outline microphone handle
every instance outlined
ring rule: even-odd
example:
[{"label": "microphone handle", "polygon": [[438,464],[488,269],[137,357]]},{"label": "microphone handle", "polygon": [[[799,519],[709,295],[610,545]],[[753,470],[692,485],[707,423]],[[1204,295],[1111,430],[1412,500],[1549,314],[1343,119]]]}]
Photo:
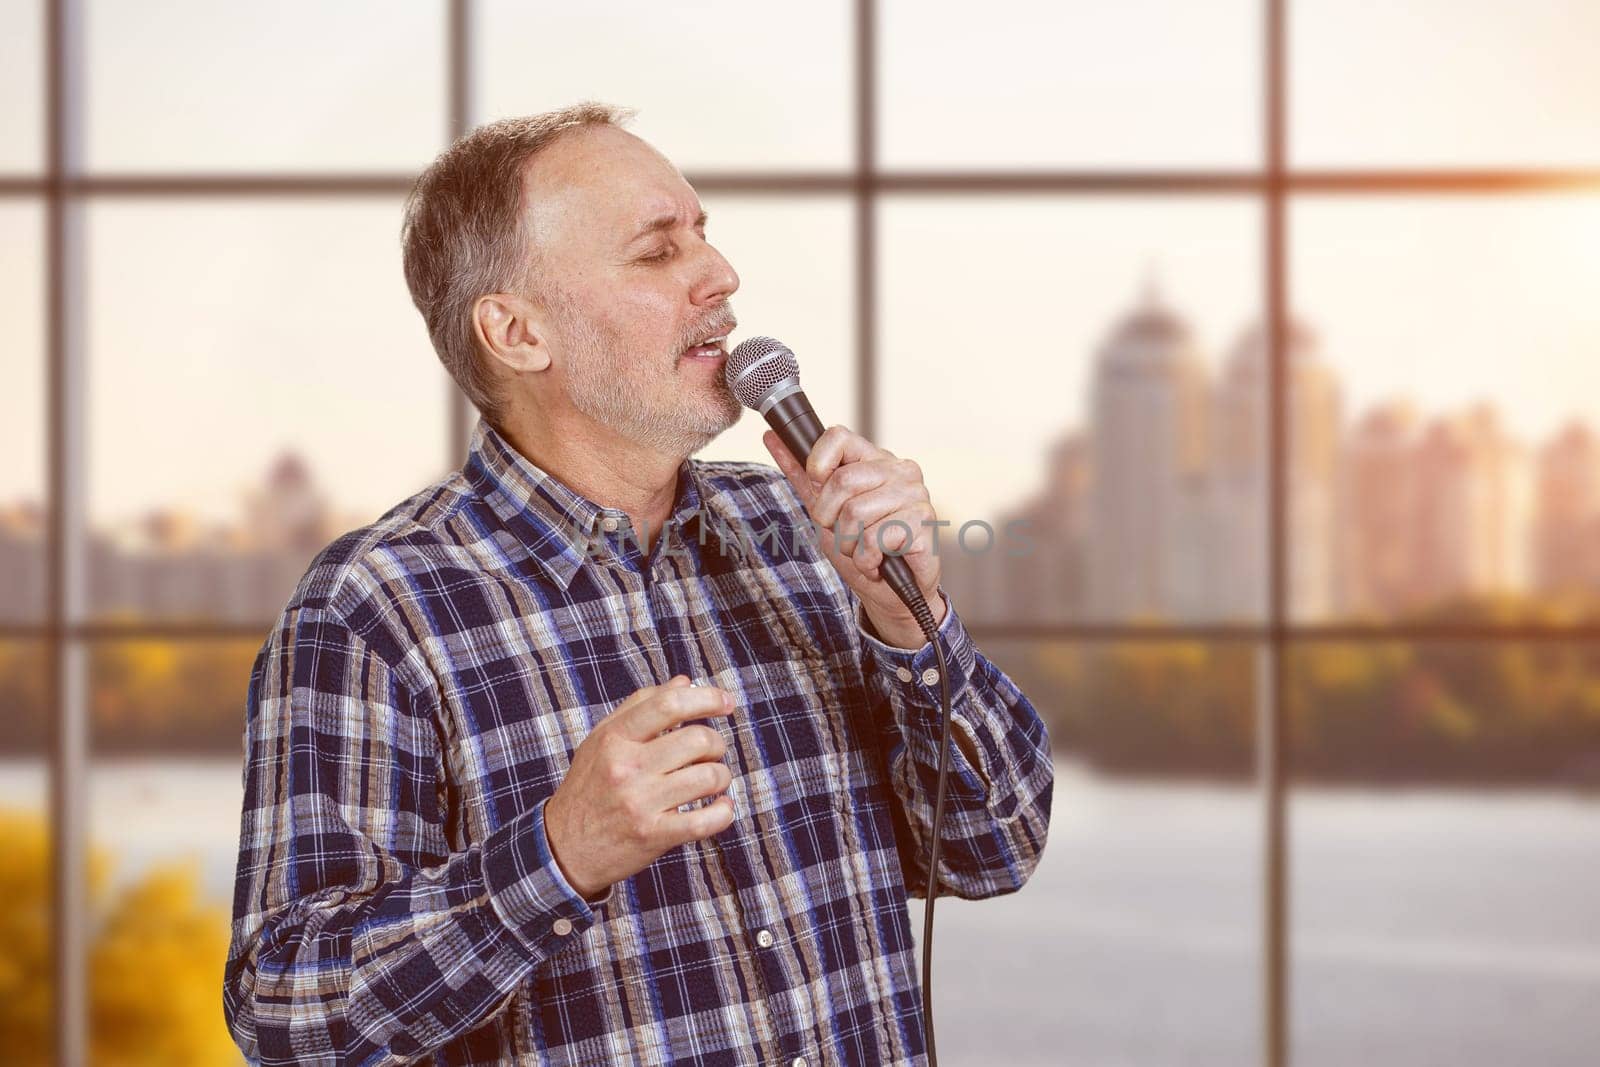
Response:
[{"label": "microphone handle", "polygon": [[[778,400],[764,416],[792,455],[803,465],[823,431],[823,426],[803,391],[798,390]],[[926,632],[931,621],[931,611],[904,557],[886,554],[879,568],[883,579],[918,620]],[[928,632],[930,641],[935,636]]]}]

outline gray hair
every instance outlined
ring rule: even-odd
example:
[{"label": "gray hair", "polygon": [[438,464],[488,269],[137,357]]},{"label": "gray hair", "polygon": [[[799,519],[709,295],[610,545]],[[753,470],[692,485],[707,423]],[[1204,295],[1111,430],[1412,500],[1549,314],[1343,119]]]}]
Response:
[{"label": "gray hair", "polygon": [[634,112],[595,102],[586,102],[532,116],[506,119],[479,126],[456,141],[420,174],[406,201],[401,235],[404,273],[413,302],[422,315],[438,357],[459,388],[492,425],[498,421],[502,399],[477,340],[472,319],[477,298],[495,292],[525,290],[531,286],[534,258],[525,225],[523,173],[527,163],[572,128],[602,125],[623,127]]}]

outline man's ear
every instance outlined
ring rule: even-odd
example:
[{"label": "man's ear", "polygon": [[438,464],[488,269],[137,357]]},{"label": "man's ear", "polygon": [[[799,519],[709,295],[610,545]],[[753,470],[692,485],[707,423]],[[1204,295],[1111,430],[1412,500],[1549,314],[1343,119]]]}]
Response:
[{"label": "man's ear", "polygon": [[551,361],[550,350],[532,302],[514,294],[496,293],[480,296],[473,304],[473,328],[479,342],[487,352],[511,372],[538,372],[548,368]]}]

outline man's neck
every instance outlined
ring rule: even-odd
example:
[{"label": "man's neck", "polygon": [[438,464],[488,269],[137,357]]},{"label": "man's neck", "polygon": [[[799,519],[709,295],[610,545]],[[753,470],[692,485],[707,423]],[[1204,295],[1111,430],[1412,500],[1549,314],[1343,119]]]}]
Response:
[{"label": "man's neck", "polygon": [[644,547],[648,549],[668,517],[676,495],[676,476],[683,459],[647,449],[602,427],[590,425],[552,425],[547,420],[510,420],[497,431],[524,457],[574,491],[601,506],[619,509],[627,514]]}]

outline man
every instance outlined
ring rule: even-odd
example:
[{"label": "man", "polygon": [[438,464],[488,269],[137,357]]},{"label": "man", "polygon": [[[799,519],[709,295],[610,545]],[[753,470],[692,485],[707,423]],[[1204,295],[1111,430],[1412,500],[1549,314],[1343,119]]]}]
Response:
[{"label": "man", "polygon": [[[698,197],[670,162],[621,127],[624,115],[597,104],[476,129],[422,174],[406,210],[405,276],[441,359],[481,413],[465,467],[329,546],[312,564],[257,658],[249,686],[245,802],[224,1011],[240,1048],[263,1063],[613,1064],[912,1064],[926,1061],[906,897],[922,892],[938,762],[939,687],[933,649],[877,573],[884,551],[903,550],[939,621],[954,706],[940,888],[971,899],[1017,890],[1032,873],[1045,842],[1053,777],[1045,728],[1017,687],[977,652],[940,587],[928,494],[917,467],[833,426],[802,469],[767,435],[781,468],[689,460],[741,413],[721,377],[738,275],[708,241]],[[817,540],[791,536],[810,516],[825,530]]]}]

